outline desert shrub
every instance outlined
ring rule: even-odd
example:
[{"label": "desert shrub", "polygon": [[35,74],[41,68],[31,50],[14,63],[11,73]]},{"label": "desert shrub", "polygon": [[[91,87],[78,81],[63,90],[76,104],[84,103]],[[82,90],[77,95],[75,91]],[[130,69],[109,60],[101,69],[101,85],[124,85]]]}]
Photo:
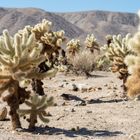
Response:
[{"label": "desert shrub", "polygon": [[75,72],[78,74],[83,73],[84,75],[85,73],[87,77],[88,76],[91,74],[88,74],[92,71],[93,71],[95,65],[95,61],[96,61],[95,57],[92,52],[85,50],[83,50],[81,51],[72,58],[71,59],[71,63]]}]

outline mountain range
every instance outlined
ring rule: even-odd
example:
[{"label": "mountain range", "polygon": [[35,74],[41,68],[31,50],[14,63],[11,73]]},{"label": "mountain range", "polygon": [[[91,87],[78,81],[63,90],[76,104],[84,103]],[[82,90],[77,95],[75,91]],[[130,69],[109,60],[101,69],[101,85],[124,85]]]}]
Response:
[{"label": "mountain range", "polygon": [[68,39],[74,38],[78,38],[82,40],[85,39],[86,35],[89,34],[93,33],[97,39],[101,42],[105,42],[105,36],[108,34],[120,34],[124,35],[128,33],[132,33],[132,34],[136,32],[139,21],[139,19],[137,15],[133,13],[110,12],[106,11],[97,11],[99,10],[92,11],[72,12],[62,13],[52,12],[48,12],[41,9],[33,8],[0,8],[0,34],[2,34],[2,30],[4,29],[8,29],[11,35],[12,34],[16,33],[19,29],[21,29],[26,25],[34,25],[41,21],[41,20],[45,18],[49,20],[53,23],[53,30],[55,31],[63,29],[64,30],[66,35]]}]

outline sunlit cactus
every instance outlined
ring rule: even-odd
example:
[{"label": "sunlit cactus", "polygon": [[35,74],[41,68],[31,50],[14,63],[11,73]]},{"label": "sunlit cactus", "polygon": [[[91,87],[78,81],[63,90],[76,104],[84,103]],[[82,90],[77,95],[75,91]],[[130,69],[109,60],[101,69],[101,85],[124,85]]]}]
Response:
[{"label": "sunlit cactus", "polygon": [[97,40],[93,34],[88,34],[90,35],[87,35],[85,42],[85,47],[91,51],[93,54],[94,52],[94,50],[98,50],[99,52],[99,42],[98,44]]},{"label": "sunlit cactus", "polygon": [[68,57],[69,56],[75,56],[75,54],[79,53],[81,46],[80,40],[76,39],[74,39],[70,40],[67,44],[67,48],[66,49]]},{"label": "sunlit cactus", "polygon": [[140,95],[140,31],[139,31],[130,39],[129,44],[131,47],[132,51],[136,52],[135,53],[135,55],[129,55],[125,58],[125,62],[128,67],[128,70],[131,75],[132,76],[129,76],[127,81],[126,84],[127,90],[127,94],[130,98],[132,97],[136,97],[134,96]]},{"label": "sunlit cactus", "polygon": [[37,24],[33,27],[32,32],[36,33],[35,34],[36,39],[41,41],[41,37],[44,36],[44,33],[49,32],[51,31],[52,23],[49,21],[45,19],[43,19],[42,22]]},{"label": "sunlit cactus", "polygon": [[[9,94],[4,97],[3,96],[3,100],[7,102],[10,107],[10,112],[12,123],[13,129],[15,129],[21,126],[17,112],[18,107],[19,109],[19,104],[23,103],[26,98],[29,98],[29,92],[25,90],[24,86],[29,84],[31,79],[35,78],[36,79],[42,79],[47,76],[53,76],[56,72],[58,70],[53,70],[43,73],[38,73],[37,69],[38,65],[46,59],[44,55],[40,55],[40,54],[42,50],[42,45],[37,42],[36,41],[34,33],[29,34],[28,32],[24,32],[21,34],[17,33],[13,36],[15,37],[10,36],[7,30],[4,30],[2,36],[0,36],[0,97],[4,91],[8,90]],[[21,84],[24,87],[20,87]]]},{"label": "sunlit cactus", "polygon": [[61,48],[61,46],[65,39],[64,36],[64,32],[62,29],[61,31],[53,32],[47,32],[44,34],[45,35],[41,37],[41,39],[44,45],[48,45],[44,47],[45,52],[50,56],[51,54],[55,52],[58,56],[59,55],[59,51]]},{"label": "sunlit cactus", "polygon": [[106,55],[112,63],[112,65],[110,69],[111,69],[111,71],[116,73],[117,71],[119,74],[119,78],[123,80],[123,83],[124,91],[126,91],[125,83],[129,74],[128,71],[126,64],[124,62],[125,57],[130,54],[133,54],[133,52],[129,46],[128,43],[131,37],[131,36],[132,35],[128,34],[124,37],[123,38],[120,34],[118,35],[114,35],[111,37],[110,35],[106,37],[107,39],[107,44],[102,48],[106,51]]},{"label": "sunlit cactus", "polygon": [[[58,31],[56,32],[52,31],[52,23],[49,21],[45,19],[43,19],[42,22],[41,22],[37,24],[33,27],[29,26],[27,26],[22,30],[20,30],[20,33],[24,32],[28,32],[29,34],[34,33],[36,41],[37,42],[42,44],[42,49],[41,54],[46,56],[46,58],[38,67],[38,72],[43,73],[47,71],[53,67],[54,67],[53,65],[58,61],[59,53],[59,51],[61,48],[62,43],[65,41],[64,32],[63,30]],[[35,92],[40,95],[44,95],[45,94],[42,86],[43,84],[44,83],[40,80],[37,80],[33,79],[32,82],[32,88],[34,91]],[[47,63],[51,64],[52,65],[47,65]]]},{"label": "sunlit cactus", "polygon": [[49,106],[53,105],[53,99],[52,97],[48,98],[46,97],[48,96],[43,95],[45,96],[34,95],[32,97],[31,95],[30,101],[26,100],[25,103],[29,108],[30,106],[30,109],[19,109],[18,112],[20,115],[21,116],[23,116],[30,115],[29,119],[26,120],[29,122],[29,128],[33,129],[34,127],[35,129],[35,125],[37,122],[37,118],[39,117],[40,120],[46,123],[50,122],[49,121],[49,119],[45,117],[47,116],[46,110]]}]

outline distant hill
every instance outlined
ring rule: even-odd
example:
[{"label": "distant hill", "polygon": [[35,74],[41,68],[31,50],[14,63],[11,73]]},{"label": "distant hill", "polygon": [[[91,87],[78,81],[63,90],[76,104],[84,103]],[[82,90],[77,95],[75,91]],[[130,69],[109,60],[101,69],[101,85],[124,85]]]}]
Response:
[{"label": "distant hill", "polygon": [[0,33],[1,33],[3,29],[7,28],[10,32],[12,34],[16,32],[20,29],[21,29],[26,25],[34,25],[39,22],[43,19],[45,18],[49,20],[53,23],[53,30],[61,30],[61,29],[65,30],[66,34],[66,36],[71,37],[73,38],[78,36],[84,33],[84,31],[73,24],[66,20],[62,17],[53,13],[47,12],[43,10],[39,9],[31,8],[19,9],[1,8],[0,9]]},{"label": "distant hill", "polygon": [[61,16],[71,23],[77,26],[83,30],[87,33],[94,33],[97,38],[101,40],[104,40],[104,36],[108,34],[118,34],[120,33],[124,35],[130,32],[130,33],[134,34],[132,33],[136,32],[139,21],[138,17],[136,14],[130,13],[109,12],[102,11],[86,11],[88,12],[83,12],[65,13],[57,13],[57,15]]},{"label": "distant hill", "polygon": [[107,34],[116,34],[120,33],[124,35],[125,34],[129,32],[133,34],[136,31],[139,20],[137,15],[132,13],[123,13],[115,12],[95,11],[78,12],[68,13],[57,13],[47,12],[43,10],[34,8],[0,8],[0,33],[1,35],[3,29],[7,28],[10,32],[12,34],[13,34],[18,31],[17,30],[21,29],[26,25],[34,25],[39,22],[44,18],[48,19],[49,20],[53,23],[53,30],[61,30],[61,29],[65,30],[66,36],[69,38],[79,38],[83,39],[89,33],[94,33],[98,40],[99,39],[102,43],[104,40],[104,36]]}]

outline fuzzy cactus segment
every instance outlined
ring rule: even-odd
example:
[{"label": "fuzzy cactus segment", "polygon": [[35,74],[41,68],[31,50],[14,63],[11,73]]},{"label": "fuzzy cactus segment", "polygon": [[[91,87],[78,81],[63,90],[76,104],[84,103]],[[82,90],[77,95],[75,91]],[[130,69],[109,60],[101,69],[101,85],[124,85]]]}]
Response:
[{"label": "fuzzy cactus segment", "polygon": [[76,56],[74,55],[79,52],[81,47],[81,45],[80,40],[76,39],[74,39],[70,40],[67,44],[67,49],[66,47],[67,52],[67,56],[68,55]]},{"label": "fuzzy cactus segment", "polygon": [[105,45],[104,48],[106,51],[106,55],[110,60],[112,63],[111,71],[114,72],[119,72],[120,76],[120,78],[123,78],[123,75],[128,74],[127,66],[125,65],[124,60],[127,55],[132,54],[133,54],[133,52],[130,47],[129,48],[128,42],[131,36],[132,35],[128,34],[123,38],[119,33],[119,35],[115,35],[109,38],[111,39],[112,38],[112,40],[110,40],[110,43],[110,44]]},{"label": "fuzzy cactus segment", "polygon": [[128,67],[128,70],[130,74],[131,72],[131,76],[128,79],[126,83],[126,86],[128,90],[127,93],[128,97],[132,98],[137,96],[140,95],[140,31],[139,31],[130,39],[129,44],[131,47],[132,51],[136,52],[135,53],[135,56],[131,55],[129,55],[125,58],[125,62]]},{"label": "fuzzy cactus segment", "polygon": [[130,73],[128,72],[128,68],[126,64],[125,65],[125,60],[126,56],[130,55],[134,55],[135,54],[133,50],[132,51],[131,47],[129,43],[130,38],[131,40],[131,36],[132,35],[128,34],[124,37],[123,38],[120,34],[118,35],[112,35],[114,36],[109,35],[106,37],[107,41],[107,43],[102,49],[106,52],[106,56],[108,57],[112,64],[110,68],[112,72],[117,73],[119,74],[119,78],[123,80],[123,84],[124,92],[127,90],[125,84],[126,80]]},{"label": "fuzzy cactus segment", "polygon": [[[38,66],[41,62],[45,60],[45,57],[40,55],[40,53],[42,50],[42,45],[37,43],[35,39],[35,37],[33,33],[29,35],[25,34],[20,35],[22,34],[16,33],[12,38],[9,34],[7,30],[5,30],[4,29],[3,34],[0,39],[0,61],[0,68],[2,72],[1,71],[0,77],[1,79],[4,75],[4,71],[6,71],[9,75],[10,76],[14,79],[22,80],[22,77],[26,78],[27,73],[30,73],[30,70]],[[26,39],[26,43],[25,41]],[[9,53],[6,53],[7,52]]]},{"label": "fuzzy cactus segment", "polygon": [[85,42],[86,47],[88,50],[89,48],[92,53],[95,51],[93,50],[99,50],[99,42],[98,44],[97,40],[93,34],[89,35],[91,34],[87,35]]},{"label": "fuzzy cactus segment", "polygon": [[53,105],[53,99],[52,97],[48,98],[47,97],[46,95],[42,96],[37,95],[33,95],[33,97],[32,95],[29,101],[27,100],[26,99],[25,104],[29,107],[31,108],[29,109],[19,109],[18,112],[20,115],[20,116],[24,116],[29,114],[31,116],[29,117],[31,118],[27,119],[29,123],[29,128],[31,128],[31,129],[35,127],[35,125],[37,122],[37,118],[38,116],[40,120],[46,123],[50,122],[49,121],[48,118],[46,118],[47,115],[46,110],[49,106]]}]

